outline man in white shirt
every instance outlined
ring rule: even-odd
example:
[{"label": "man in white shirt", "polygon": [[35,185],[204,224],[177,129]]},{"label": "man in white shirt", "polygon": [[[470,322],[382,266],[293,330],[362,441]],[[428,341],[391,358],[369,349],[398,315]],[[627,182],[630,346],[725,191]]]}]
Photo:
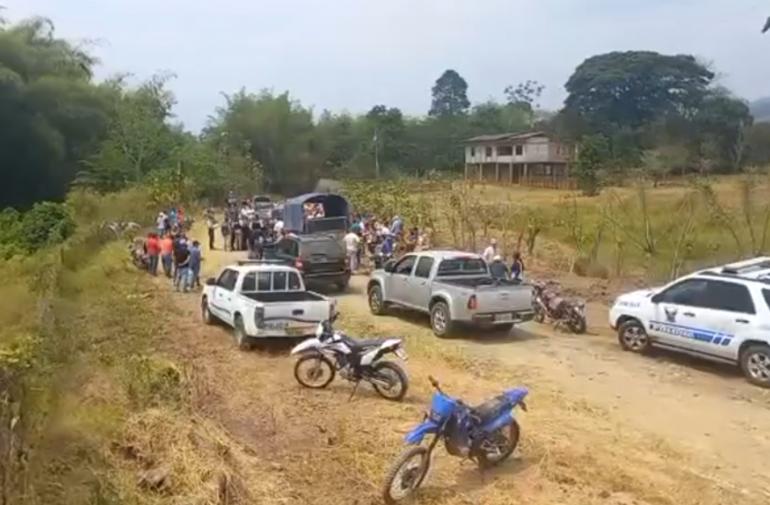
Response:
[{"label": "man in white shirt", "polygon": [[283,220],[278,219],[275,223],[273,227],[273,231],[276,238],[280,237],[281,233],[284,228],[284,224]]},{"label": "man in white shirt", "polygon": [[346,253],[349,266],[351,273],[354,273],[358,267],[358,251],[360,244],[360,237],[355,232],[351,231],[343,238],[346,248]]},{"label": "man in white shirt", "polygon": [[497,246],[497,242],[494,238],[490,240],[490,244],[484,251],[482,255],[484,259],[488,264],[492,262],[495,256],[498,255]]}]

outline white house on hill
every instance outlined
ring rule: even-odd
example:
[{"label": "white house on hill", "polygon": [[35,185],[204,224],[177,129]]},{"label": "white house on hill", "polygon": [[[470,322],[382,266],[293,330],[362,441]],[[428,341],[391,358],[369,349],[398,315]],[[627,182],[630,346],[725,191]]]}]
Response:
[{"label": "white house on hill", "polygon": [[576,149],[570,144],[563,143],[540,131],[486,135],[474,137],[465,141],[465,179],[473,178],[482,181],[556,187],[568,187],[571,183],[569,176],[570,165],[574,159]]}]

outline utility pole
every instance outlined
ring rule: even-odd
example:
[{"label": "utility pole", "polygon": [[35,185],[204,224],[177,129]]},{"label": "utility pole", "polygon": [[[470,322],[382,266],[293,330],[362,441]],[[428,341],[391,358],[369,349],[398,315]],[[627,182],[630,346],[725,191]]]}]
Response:
[{"label": "utility pole", "polygon": [[379,141],[377,129],[375,127],[373,141],[374,141],[375,153],[375,170],[376,178],[379,179],[380,177],[379,153]]}]

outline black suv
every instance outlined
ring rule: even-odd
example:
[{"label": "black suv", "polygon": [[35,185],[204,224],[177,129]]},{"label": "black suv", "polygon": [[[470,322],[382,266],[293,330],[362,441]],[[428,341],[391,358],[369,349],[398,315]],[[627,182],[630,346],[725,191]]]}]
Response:
[{"label": "black suv", "polygon": [[306,285],[321,287],[334,286],[343,291],[347,286],[351,275],[347,261],[345,249],[338,237],[330,234],[314,234],[312,235],[288,236],[281,238],[272,244],[265,244],[264,249],[264,259],[275,260],[280,260],[298,269],[302,274]]}]

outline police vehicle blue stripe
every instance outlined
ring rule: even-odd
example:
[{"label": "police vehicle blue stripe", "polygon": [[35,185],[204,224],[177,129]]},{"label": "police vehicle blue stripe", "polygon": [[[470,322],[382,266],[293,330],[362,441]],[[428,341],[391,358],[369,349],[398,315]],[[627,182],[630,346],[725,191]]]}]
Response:
[{"label": "police vehicle blue stripe", "polygon": [[672,323],[657,321],[650,321],[650,328],[675,336],[715,345],[728,346],[734,335],[704,329],[685,326]]}]

